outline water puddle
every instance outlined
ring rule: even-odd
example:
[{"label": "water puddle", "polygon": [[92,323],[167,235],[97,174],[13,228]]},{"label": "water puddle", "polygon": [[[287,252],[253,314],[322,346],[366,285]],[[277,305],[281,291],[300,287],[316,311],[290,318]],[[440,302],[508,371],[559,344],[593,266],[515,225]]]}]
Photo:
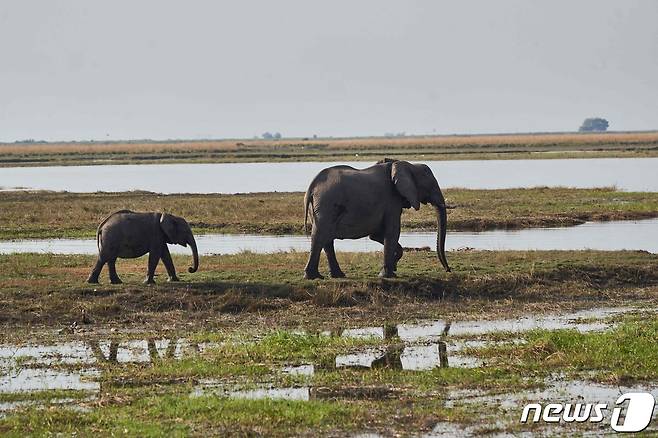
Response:
[{"label": "water puddle", "polygon": [[[604,419],[601,423],[585,423],[581,426],[589,428],[589,430],[579,430],[586,436],[599,436],[604,433],[610,434],[610,412],[619,396],[626,393],[635,392],[649,392],[658,400],[658,382],[633,385],[607,385],[584,380],[568,380],[562,375],[554,375],[546,379],[544,388],[540,389],[517,391],[513,393],[488,394],[482,391],[472,390],[461,390],[451,391],[445,406],[449,408],[459,404],[476,405],[480,408],[490,406],[493,412],[503,412],[508,414],[508,423],[492,417],[491,422],[499,421],[498,427],[503,430],[510,426],[517,425],[524,407],[529,403],[538,403],[544,406],[548,403],[591,404],[604,403],[610,408],[605,412]],[[439,423],[426,437],[463,436],[480,436],[482,432],[477,427],[467,426],[451,423]],[[533,435],[546,436],[553,436],[557,433],[563,433],[564,424],[553,425],[541,421],[539,430],[533,429]],[[658,416],[658,411],[654,411],[652,426]],[[491,423],[486,428],[490,429]]]},{"label": "water puddle", "polygon": [[[92,410],[83,404],[84,403],[92,402],[98,398],[94,395],[82,398],[52,398],[47,401],[47,406],[54,406],[52,405],[62,406],[74,411],[83,412],[89,412]],[[46,404],[46,401],[32,400],[15,400],[17,401],[4,402],[0,402],[0,418],[4,417],[11,411],[32,406],[42,406]]]},{"label": "water puddle", "polygon": [[614,316],[638,310],[628,307],[609,307],[583,310],[560,315],[551,315],[539,316],[529,315],[513,319],[504,319],[465,321],[451,321],[439,320],[407,324],[401,324],[397,326],[397,332],[400,339],[406,342],[414,342],[441,338],[449,335],[454,336],[479,336],[505,332],[518,333],[536,329],[556,330],[563,329],[573,329],[583,333],[603,330],[612,326],[611,324],[601,320]]},{"label": "water puddle", "polygon": [[[535,329],[557,330],[562,329],[572,329],[583,333],[611,328],[613,324],[604,320],[610,317],[637,310],[627,307],[582,310],[561,315],[525,316],[514,319],[482,320],[476,321],[449,321],[439,320],[400,324],[392,326],[352,328],[339,331],[341,336],[359,339],[368,338],[388,340],[398,337],[402,344],[389,347],[369,347],[336,357],[335,364],[336,368],[352,367],[357,368],[375,368],[383,366],[405,370],[422,371],[440,367],[465,367],[470,368],[483,366],[482,361],[465,353],[470,348],[482,348],[494,342],[485,340],[465,340],[458,337],[472,337],[483,336],[499,333],[520,333]],[[500,345],[501,341],[495,341],[496,345]]]},{"label": "water puddle", "polygon": [[364,328],[359,328],[347,329],[343,330],[341,336],[343,337],[361,339],[368,338],[372,338],[385,339],[385,327],[366,327]]},{"label": "water puddle", "polygon": [[[193,343],[185,339],[153,339],[118,341],[114,340],[62,342],[50,345],[0,345],[0,394],[25,394],[26,399],[0,403],[0,415],[14,409],[34,405],[59,403],[73,409],[82,409],[81,403],[95,398],[100,391],[100,381],[101,371],[99,365],[110,363],[147,363],[167,358],[176,360],[193,355],[201,354],[208,349],[216,347],[218,343]],[[90,396],[78,399],[30,400],[29,393],[55,391],[57,390],[82,391]]]},{"label": "water puddle", "polygon": [[[343,164],[358,168],[370,167],[373,162],[281,162],[277,163],[238,163],[70,166],[4,168],[0,174],[0,187],[77,192],[120,192],[134,190],[143,190],[161,193],[211,193],[302,192],[319,171],[328,167]],[[424,161],[438,177],[442,188],[458,187],[476,189],[494,189],[547,186],[575,187],[584,188],[616,186],[619,190],[638,191],[658,191],[658,178],[655,171],[658,166],[658,158],[611,158],[607,159],[491,160],[437,161]],[[258,175],[248,179],[247,175]]]},{"label": "water puddle", "polygon": [[290,375],[307,376],[311,376],[315,373],[315,369],[314,365],[310,364],[305,364],[303,365],[286,366],[282,369],[282,373]]},{"label": "water puddle", "polygon": [[[658,254],[658,218],[632,221],[591,222],[571,227],[536,228],[517,230],[498,230],[478,232],[450,231],[446,243],[446,249],[451,251],[466,248],[482,250],[642,250]],[[256,253],[272,253],[284,251],[308,251],[310,247],[310,237],[298,235],[279,235],[206,234],[196,236],[200,255],[223,254],[237,254],[246,251]],[[97,254],[97,248],[95,239],[36,239],[28,240],[0,241],[0,254],[27,253],[79,254]],[[400,238],[401,246],[408,248],[434,248],[437,234],[431,232],[402,232]],[[335,245],[337,251],[348,252],[369,252],[382,251],[382,245],[367,238],[352,240],[336,240]],[[170,251],[176,254],[189,254],[189,249],[175,245],[169,245]]]},{"label": "water puddle", "polygon": [[7,374],[0,375],[0,393],[13,393],[56,390],[69,390],[98,392],[100,389],[100,384],[93,379],[100,377],[100,372],[95,369],[88,369],[76,371],[57,370],[40,368],[24,368],[17,370],[12,370]]},{"label": "water puddle", "polygon": [[394,396],[397,392],[385,387],[350,387],[334,388],[307,386],[273,387],[265,383],[254,389],[242,389],[238,386],[210,379],[200,382],[193,390],[189,396],[194,397],[213,396],[240,399],[258,400],[262,399],[298,401],[347,399],[352,400],[380,400]]},{"label": "water puddle", "polygon": [[[545,389],[532,391],[527,391],[512,395],[506,393],[506,398],[497,400],[501,407],[510,408],[519,406],[519,402],[527,400],[532,401],[573,402],[598,403],[604,403],[613,404],[619,396],[625,393],[632,392],[650,392],[654,397],[658,398],[658,384],[646,384],[629,386],[625,385],[613,386],[581,380],[564,380],[564,376],[555,376],[547,380]],[[494,396],[494,400],[501,396]]]},{"label": "water puddle", "polygon": [[466,342],[440,341],[428,344],[394,346],[390,347],[376,347],[368,348],[342,355],[338,355],[335,359],[335,368],[364,368],[371,369],[384,367],[409,371],[425,371],[440,367],[453,367],[474,368],[484,365],[479,359],[466,355],[463,351],[468,347],[472,347]]},{"label": "water puddle", "polygon": [[298,400],[307,401],[311,400],[311,387],[305,387],[264,388],[245,390],[236,390],[234,386],[228,386],[224,383],[211,380],[200,381],[191,394],[192,397],[198,397],[208,395],[241,399],[249,399]]}]

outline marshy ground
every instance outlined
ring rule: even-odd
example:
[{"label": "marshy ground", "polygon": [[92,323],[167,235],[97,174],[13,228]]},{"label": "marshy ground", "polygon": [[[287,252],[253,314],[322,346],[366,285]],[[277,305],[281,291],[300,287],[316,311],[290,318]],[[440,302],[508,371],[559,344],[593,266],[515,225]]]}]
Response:
[{"label": "marshy ground", "polygon": [[[545,425],[525,425],[518,422],[524,403],[547,400],[601,397],[611,398],[623,388],[653,390],[658,380],[658,255],[641,252],[550,251],[512,252],[462,251],[448,253],[454,273],[440,272],[434,252],[414,250],[401,260],[397,279],[383,280],[376,278],[382,254],[340,254],[348,280],[302,281],[305,253],[251,254],[203,257],[198,274],[182,274],[183,283],[165,283],[162,270],[156,286],[141,285],[146,260],[119,260],[124,285],[109,285],[104,275],[99,286],[83,283],[94,257],[25,254],[0,256],[0,318],[1,330],[0,367],[5,375],[0,381],[0,433],[10,435],[58,433],[73,434],[203,435],[229,433],[272,436],[305,435],[349,436],[361,432],[417,436],[424,433],[473,434],[528,431],[562,433]],[[584,424],[568,431],[609,431],[609,425]],[[2,389],[40,386],[51,381],[51,391],[13,391]],[[180,256],[173,261],[180,267],[190,258]]]}]

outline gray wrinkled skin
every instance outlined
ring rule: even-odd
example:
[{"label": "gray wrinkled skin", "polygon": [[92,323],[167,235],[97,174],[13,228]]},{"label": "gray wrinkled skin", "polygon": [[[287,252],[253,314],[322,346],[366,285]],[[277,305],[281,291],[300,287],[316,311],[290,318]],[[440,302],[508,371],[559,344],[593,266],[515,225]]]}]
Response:
[{"label": "gray wrinkled skin", "polygon": [[312,223],[311,236],[311,249],[304,275],[306,279],[323,278],[318,271],[320,253],[324,248],[332,277],[345,277],[335,257],[334,239],[358,239],[366,236],[384,245],[384,263],[380,277],[394,277],[398,261],[402,256],[402,248],[399,243],[401,214],[403,208],[419,209],[421,204],[432,204],[437,210],[437,256],[446,271],[450,272],[445,253],[446,219],[446,207],[444,198],[437,181],[428,166],[387,159],[366,169],[358,170],[348,166],[335,166],[322,170],[312,181],[306,193],[304,202],[306,230],[309,215]]},{"label": "gray wrinkled skin", "polygon": [[111,284],[117,284],[122,283],[116,272],[115,263],[117,258],[136,258],[149,253],[147,277],[145,283],[150,284],[154,283],[154,275],[157,264],[162,259],[169,277],[169,281],[179,281],[176,273],[167,244],[178,244],[184,246],[190,245],[193,255],[193,266],[187,270],[191,273],[196,272],[199,264],[197,246],[189,224],[182,218],[165,213],[147,212],[141,213],[128,210],[122,210],[111,214],[100,224],[97,230],[97,242],[99,253],[96,264],[86,281],[90,283],[98,283],[99,277],[104,264],[108,265]]}]

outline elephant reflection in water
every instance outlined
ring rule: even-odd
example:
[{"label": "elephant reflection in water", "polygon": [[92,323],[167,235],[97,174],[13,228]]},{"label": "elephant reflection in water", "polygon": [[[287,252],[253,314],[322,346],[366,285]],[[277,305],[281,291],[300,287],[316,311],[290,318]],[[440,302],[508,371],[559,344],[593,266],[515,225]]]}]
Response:
[{"label": "elephant reflection in water", "polygon": [[[401,345],[394,345],[389,347],[388,347],[383,355],[373,360],[368,368],[374,369],[377,368],[381,368],[404,369],[402,358],[404,351],[407,346]],[[435,364],[438,367],[445,368],[449,366],[448,361],[447,344],[443,340],[436,343],[438,346],[438,356],[439,362]]]},{"label": "elephant reflection in water", "polygon": [[[153,362],[162,359],[178,359],[181,357],[177,353],[181,353],[186,350],[191,354],[197,354],[201,352],[201,346],[197,343],[190,343],[182,339],[162,340],[168,343],[162,354],[160,352],[155,339],[150,338],[146,341],[149,360]],[[103,350],[100,341],[90,341],[89,345],[97,362],[102,363],[137,362],[142,362],[145,360],[139,360],[138,354],[131,347],[121,347],[128,350],[133,357],[126,359],[122,358],[118,355],[121,342],[112,339],[109,343],[107,355]]]}]

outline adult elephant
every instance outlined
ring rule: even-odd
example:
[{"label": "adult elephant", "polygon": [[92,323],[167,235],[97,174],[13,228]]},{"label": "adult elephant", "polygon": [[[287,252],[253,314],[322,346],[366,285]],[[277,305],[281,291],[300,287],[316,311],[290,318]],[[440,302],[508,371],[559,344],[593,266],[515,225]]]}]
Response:
[{"label": "adult elephant", "polygon": [[418,211],[421,203],[434,205],[437,213],[437,256],[446,271],[451,272],[445,254],[445,245],[447,218],[445,201],[437,180],[427,165],[387,159],[361,171],[345,165],[331,167],[323,170],[313,179],[306,193],[304,202],[305,228],[308,232],[307,221],[310,207],[312,223],[310,255],[305,269],[304,278],[308,279],[323,278],[318,271],[320,253],[324,248],[332,278],[345,277],[337,261],[334,249],[334,239],[357,239],[367,236],[384,245],[384,264],[379,277],[394,277],[398,261],[403,253],[399,240],[402,209],[412,207]]}]

